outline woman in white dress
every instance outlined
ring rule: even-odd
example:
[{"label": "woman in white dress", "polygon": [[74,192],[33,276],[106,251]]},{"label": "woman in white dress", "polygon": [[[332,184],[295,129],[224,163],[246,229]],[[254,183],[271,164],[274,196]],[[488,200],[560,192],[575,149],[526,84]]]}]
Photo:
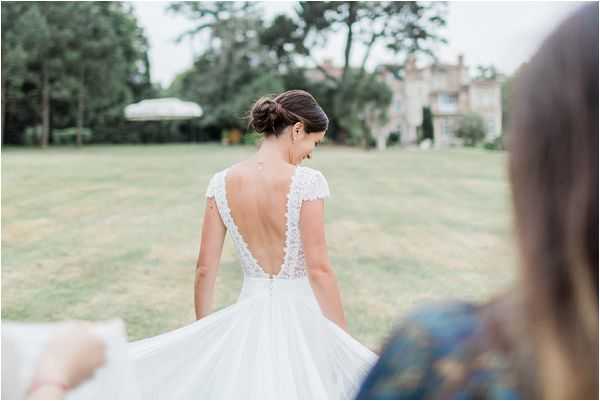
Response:
[{"label": "woman in white dress", "polygon": [[[345,399],[354,397],[362,380],[378,357],[348,334],[336,277],[328,258],[324,229],[324,199],[330,195],[327,181],[319,171],[299,165],[323,138],[328,125],[328,118],[314,98],[305,91],[296,90],[283,93],[274,98],[262,98],[252,107],[250,125],[265,137],[260,149],[250,158],[216,173],[210,180],[196,272],[195,294],[196,322],[182,328],[130,344],[130,354],[134,363],[142,398],[251,399]],[[236,303],[211,314],[215,282],[226,231],[230,234],[237,251],[244,274],[243,287]]]}]

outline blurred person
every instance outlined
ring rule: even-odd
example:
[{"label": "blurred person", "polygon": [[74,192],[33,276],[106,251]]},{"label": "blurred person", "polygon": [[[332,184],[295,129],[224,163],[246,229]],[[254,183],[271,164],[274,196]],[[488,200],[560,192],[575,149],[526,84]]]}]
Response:
[{"label": "blurred person", "polygon": [[105,364],[105,345],[101,338],[92,332],[92,324],[80,323],[69,323],[50,337],[36,364],[32,380],[28,385],[22,386],[20,378],[24,363],[17,350],[17,338],[13,338],[3,331],[2,338],[2,399],[62,399],[70,391],[74,389],[91,377],[97,369]]},{"label": "blurred person", "polygon": [[[154,337],[131,343],[130,354],[135,364],[140,390],[144,398],[249,399],[351,399],[378,356],[347,333],[346,322],[335,272],[328,258],[324,224],[324,200],[331,192],[322,172],[300,165],[324,138],[329,120],[313,96],[302,90],[291,90],[274,97],[263,97],[256,102],[250,113],[250,126],[265,137],[258,151],[247,159],[217,173],[211,178],[206,194],[207,199],[195,280],[195,306],[197,321],[185,327]],[[238,252],[244,276],[243,286],[237,303],[212,314],[214,288],[225,236],[228,231]]]},{"label": "blurred person", "polygon": [[509,137],[509,171],[521,268],[518,283],[512,291],[482,305],[451,303],[430,306],[414,313],[396,328],[383,350],[380,359],[363,384],[357,398],[362,399],[502,398],[598,399],[598,39],[598,2],[584,6],[562,23],[544,42],[522,73],[512,108],[512,125]]}]

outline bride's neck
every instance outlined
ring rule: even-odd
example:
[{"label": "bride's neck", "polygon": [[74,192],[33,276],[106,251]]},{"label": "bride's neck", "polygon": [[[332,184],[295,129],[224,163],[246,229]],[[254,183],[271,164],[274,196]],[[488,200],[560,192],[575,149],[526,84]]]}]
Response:
[{"label": "bride's neck", "polygon": [[257,159],[259,159],[264,162],[283,162],[287,164],[291,164],[289,152],[286,147],[276,138],[266,138],[260,147],[256,154]]}]

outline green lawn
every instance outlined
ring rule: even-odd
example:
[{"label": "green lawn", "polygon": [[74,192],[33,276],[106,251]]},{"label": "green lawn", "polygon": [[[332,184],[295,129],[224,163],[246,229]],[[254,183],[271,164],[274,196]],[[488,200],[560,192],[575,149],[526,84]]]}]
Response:
[{"label": "green lawn", "polygon": [[[213,173],[250,154],[252,147],[227,148],[215,145],[172,145],[164,146],[118,146],[47,149],[2,149],[2,318],[35,321],[63,319],[104,319],[119,316],[126,320],[131,340],[146,337],[190,323],[194,318],[193,297],[194,266],[198,248],[206,184]],[[362,342],[376,349],[392,328],[394,322],[417,304],[439,299],[482,300],[509,285],[515,275],[515,253],[512,246],[511,215],[504,153],[460,149],[426,151],[393,149],[382,153],[354,149],[321,147],[307,165],[321,170],[328,179],[332,195],[327,204],[327,234],[331,259],[337,273],[351,333]],[[231,241],[227,239],[218,280],[216,305],[220,308],[236,301],[242,278]]]}]

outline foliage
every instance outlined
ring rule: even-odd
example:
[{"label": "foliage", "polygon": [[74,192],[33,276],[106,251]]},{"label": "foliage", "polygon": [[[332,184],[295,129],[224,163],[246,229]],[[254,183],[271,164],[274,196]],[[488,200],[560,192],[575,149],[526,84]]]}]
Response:
[{"label": "foliage", "polygon": [[103,129],[99,132],[94,133],[95,141],[99,143],[136,143],[147,144],[154,143],[187,142],[194,141],[185,128],[186,122],[168,121],[149,121],[147,122],[136,122],[124,123],[115,128],[107,129]]},{"label": "foliage", "polygon": [[482,117],[476,113],[468,113],[463,116],[455,133],[455,136],[463,140],[463,145],[471,147],[481,143],[485,139],[486,133],[486,126]]},{"label": "foliage", "polygon": [[[209,45],[196,61],[194,67],[180,76],[169,90],[172,95],[199,102],[206,110],[206,117],[198,124],[217,133],[223,128],[244,128],[243,116],[258,96],[290,89],[306,89],[315,95],[330,117],[329,135],[339,142],[367,145],[371,139],[369,120],[381,121],[387,118],[385,112],[391,100],[391,93],[385,84],[379,81],[378,76],[367,72],[366,65],[372,49],[379,44],[396,56],[412,53],[431,53],[431,45],[442,40],[436,31],[445,24],[444,6],[439,4],[404,2],[300,2],[293,17],[278,15],[269,23],[260,17],[260,6],[256,3],[224,2],[179,2],[168,7],[172,11],[195,21],[196,26],[182,36],[200,37]],[[343,29],[347,31],[344,52],[344,65],[339,75],[332,75],[316,62],[313,51],[329,40],[330,36]],[[355,67],[350,65],[350,57],[360,44],[365,46],[366,51],[360,65]],[[307,79],[310,71],[321,71],[324,80]],[[314,70],[300,67],[315,64]]]},{"label": "foliage", "polygon": [[400,132],[392,132],[388,137],[386,142],[386,146],[393,146],[398,144],[399,143],[400,143],[401,136]]},{"label": "foliage", "polygon": [[419,142],[428,139],[432,141],[434,140],[434,130],[432,113],[430,107],[423,107],[422,114],[422,123],[419,132]]},{"label": "foliage", "polygon": [[[373,98],[360,95],[366,84],[374,83],[373,78],[367,78],[366,65],[372,50],[376,46],[382,46],[396,57],[418,53],[433,54],[433,45],[445,40],[438,34],[439,28],[445,26],[445,5],[441,3],[401,2],[301,2],[297,12],[304,40],[302,48],[308,58],[324,76],[327,82],[336,91],[331,111],[337,127],[342,130],[342,140],[349,136],[360,136],[367,137],[364,120],[366,116],[362,115],[363,124],[359,124],[346,117],[358,115],[360,110],[367,110],[371,107],[378,109],[388,108],[391,99]],[[343,49],[344,65],[340,74],[336,76],[316,63],[312,50],[327,42],[332,34],[341,30],[345,31],[345,45]],[[359,68],[351,67],[350,60],[358,45],[362,45],[365,50]],[[369,140],[362,140],[366,146]],[[377,91],[369,91],[373,95]]]},{"label": "foliage", "polygon": [[183,34],[195,36],[205,33],[209,34],[208,47],[204,53],[198,57],[191,69],[178,76],[169,90],[170,94],[200,103],[204,109],[206,115],[196,123],[201,128],[219,132],[223,129],[245,129],[247,124],[245,117],[250,107],[257,98],[264,94],[280,92],[284,89],[281,79],[277,71],[277,58],[268,48],[261,43],[261,35],[264,31],[264,25],[254,4],[200,2],[196,3],[182,2],[173,4],[168,8],[173,12],[183,15],[197,22],[198,27]]},{"label": "foliage", "polygon": [[42,136],[42,129],[41,125],[27,127],[24,132],[23,139],[23,144],[31,146],[40,144]]},{"label": "foliage", "polygon": [[510,124],[511,99],[513,90],[515,84],[519,78],[520,73],[522,70],[522,66],[512,75],[508,77],[501,81],[501,93],[502,115],[502,126],[504,131],[506,131]]},{"label": "foliage", "polygon": [[504,137],[504,135],[500,135],[491,140],[492,141],[487,141],[483,143],[483,148],[489,150],[505,150]]},{"label": "foliage", "polygon": [[369,143],[375,142],[370,128],[375,124],[381,124],[387,120],[387,112],[392,96],[391,91],[383,81],[379,80],[377,74],[362,74],[358,71],[352,70],[348,73],[347,86],[336,88],[331,88],[327,91],[326,110],[332,110],[332,119],[338,131],[334,137],[339,142],[360,145],[368,148]]},{"label": "foliage", "polygon": [[476,70],[475,79],[482,80],[494,80],[498,78],[499,74],[495,66],[493,65],[477,65]]},{"label": "foliage", "polygon": [[263,137],[262,135],[255,132],[250,132],[243,135],[242,139],[242,143],[245,145],[255,145],[259,144]]},{"label": "foliage", "polygon": [[3,2],[1,6],[3,23],[2,36],[2,97],[3,143],[24,143],[25,128],[33,123],[40,123],[42,131],[40,141],[43,146],[53,140],[52,129],[78,126],[77,137],[82,139],[84,125],[93,129],[104,126],[116,126],[123,120],[122,113],[124,105],[154,93],[150,81],[146,39],[134,16],[130,5],[124,3],[98,2]]},{"label": "foliage", "polygon": [[[122,113],[126,104],[159,94],[151,84],[147,41],[128,2],[2,2],[2,99],[3,143],[25,143],[25,127],[41,125],[40,144],[58,142],[55,129],[77,127],[76,143],[83,143],[83,127],[89,127],[93,133],[91,141],[102,143],[220,140],[222,129],[247,130],[245,115],[257,97],[290,89],[306,89],[315,95],[330,117],[329,137],[338,142],[368,145],[372,140],[371,123],[386,121],[391,94],[386,84],[380,81],[378,75],[366,70],[372,48],[381,47],[398,58],[415,53],[433,54],[434,44],[444,41],[438,32],[445,24],[445,5],[440,3],[402,2],[299,2],[294,16],[279,15],[271,20],[265,20],[261,2],[177,2],[169,5],[167,10],[194,21],[193,29],[181,33],[180,40],[189,37],[202,43],[203,52],[197,56],[192,67],[179,75],[162,95],[174,96],[199,103],[205,111],[203,118],[187,123],[140,125],[125,122]],[[315,60],[315,52],[339,31],[344,32],[343,65],[337,74],[328,72]],[[351,65],[350,60],[360,46],[365,50],[359,65]],[[321,71],[323,79],[314,79],[314,71]]]},{"label": "foliage", "polygon": [[78,138],[79,137],[81,138],[82,142],[89,143],[92,137],[92,130],[88,128],[70,127],[63,129],[57,129],[53,131],[54,139],[54,143],[59,144],[77,144]]}]

